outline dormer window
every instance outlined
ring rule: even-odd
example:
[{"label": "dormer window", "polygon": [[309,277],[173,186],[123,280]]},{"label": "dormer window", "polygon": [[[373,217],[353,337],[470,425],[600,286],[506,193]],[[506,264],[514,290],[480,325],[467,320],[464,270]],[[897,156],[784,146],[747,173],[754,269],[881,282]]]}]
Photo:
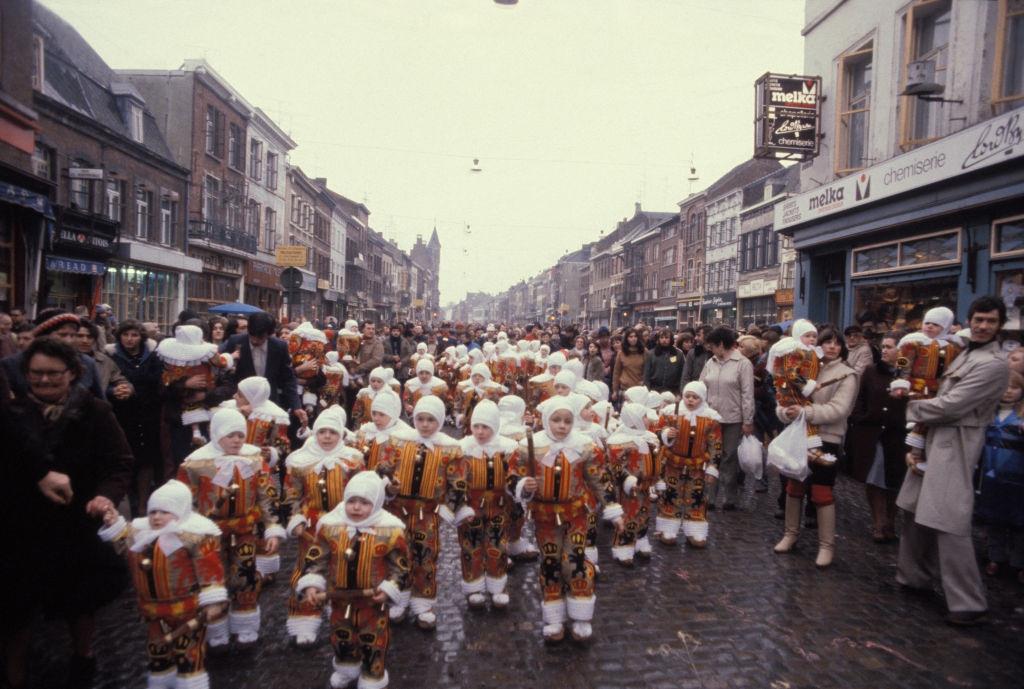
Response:
[{"label": "dormer window", "polygon": [[128,125],[130,137],[137,143],[142,143],[144,140],[144,119],[142,107],[138,103],[131,102],[128,106]]}]

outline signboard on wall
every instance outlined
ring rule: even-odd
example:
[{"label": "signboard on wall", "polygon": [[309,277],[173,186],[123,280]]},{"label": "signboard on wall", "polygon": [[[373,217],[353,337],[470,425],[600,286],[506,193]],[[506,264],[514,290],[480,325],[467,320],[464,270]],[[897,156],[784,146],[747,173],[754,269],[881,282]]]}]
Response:
[{"label": "signboard on wall", "polygon": [[283,267],[298,267],[305,266],[307,262],[307,247],[302,245],[287,245],[283,246],[278,246],[275,251],[276,265]]},{"label": "signboard on wall", "polygon": [[879,200],[991,166],[1024,157],[1024,106],[943,138],[831,183],[782,201],[775,206],[774,229],[780,230],[873,203]]},{"label": "signboard on wall", "polygon": [[755,114],[755,158],[810,160],[819,154],[821,78],[813,76],[785,75],[766,73],[755,82],[756,101]]}]

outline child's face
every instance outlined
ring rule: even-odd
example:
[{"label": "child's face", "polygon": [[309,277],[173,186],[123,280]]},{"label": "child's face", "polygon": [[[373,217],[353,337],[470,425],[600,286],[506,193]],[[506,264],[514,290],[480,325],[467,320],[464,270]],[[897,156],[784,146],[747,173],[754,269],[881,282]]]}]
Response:
[{"label": "child's face", "polygon": [[552,437],[556,440],[562,440],[568,436],[572,429],[573,425],[573,415],[570,411],[562,409],[553,413],[549,419],[549,431]]},{"label": "child's face", "polygon": [[550,364],[548,367],[548,373],[553,376],[560,372],[562,367],[559,365]]},{"label": "child's face", "polygon": [[939,325],[934,323],[926,322],[922,324],[921,332],[929,338],[935,338],[942,334],[943,328]]},{"label": "child's face", "polygon": [[581,418],[588,422],[597,423],[599,419],[599,417],[592,407],[594,403],[590,402],[580,413]]},{"label": "child's face", "polygon": [[474,386],[479,387],[483,384],[484,380],[484,376],[478,373],[471,375],[471,381]]},{"label": "child's face", "polygon": [[371,411],[371,418],[373,422],[378,430],[384,430],[391,421],[391,418],[385,413],[378,411]]},{"label": "child's face", "polygon": [[421,436],[426,437],[432,436],[438,430],[440,425],[438,421],[433,415],[426,413],[419,413],[414,418],[414,423],[417,430]]},{"label": "child's face", "polygon": [[251,411],[251,407],[249,401],[242,392],[239,391],[235,393],[234,398],[238,411],[247,417]]},{"label": "child's face", "polygon": [[379,391],[384,385],[384,381],[378,378],[370,378],[369,384],[370,388],[374,391]]},{"label": "child's face", "polygon": [[1003,394],[1001,401],[1005,404],[1014,404],[1020,401],[1024,392],[1021,388],[1012,383],[1011,383]]},{"label": "child's face", "polygon": [[430,382],[433,376],[430,371],[426,370],[422,370],[417,373],[417,377],[420,382],[425,384]]},{"label": "child's face", "polygon": [[318,444],[323,450],[328,451],[333,450],[339,443],[341,436],[338,432],[330,428],[322,428],[318,430],[316,435]]},{"label": "child's face", "polygon": [[150,528],[158,530],[177,518],[172,513],[160,510],[152,510],[148,512],[148,520]]},{"label": "child's face", "polygon": [[493,439],[494,435],[494,430],[490,427],[483,424],[474,423],[471,425],[471,429],[474,439],[481,445],[485,445]]},{"label": "child's face", "polygon": [[361,522],[371,515],[373,508],[373,504],[365,499],[358,497],[351,497],[346,501],[345,506],[346,516],[354,522]]},{"label": "child's face", "polygon": [[702,402],[702,398],[698,395],[692,392],[685,392],[683,396],[684,407],[689,411],[694,411],[698,409]]},{"label": "child's face", "polygon": [[244,445],[245,435],[241,432],[233,432],[219,439],[218,443],[221,449],[225,454],[232,455],[237,455]]},{"label": "child's face", "polygon": [[803,344],[807,346],[813,346],[816,344],[818,335],[816,331],[810,331],[800,336],[800,339]]},{"label": "child's face", "polygon": [[559,396],[567,396],[570,394],[571,390],[568,385],[562,384],[554,384],[554,390],[555,394]]}]

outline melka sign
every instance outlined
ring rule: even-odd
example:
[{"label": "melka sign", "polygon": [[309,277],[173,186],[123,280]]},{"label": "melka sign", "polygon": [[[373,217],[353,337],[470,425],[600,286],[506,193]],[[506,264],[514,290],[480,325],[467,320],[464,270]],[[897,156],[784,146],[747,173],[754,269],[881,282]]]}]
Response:
[{"label": "melka sign", "polygon": [[819,138],[821,77],[785,75],[767,73],[755,82],[756,98],[755,123],[755,157],[808,160],[818,155],[819,149]]}]

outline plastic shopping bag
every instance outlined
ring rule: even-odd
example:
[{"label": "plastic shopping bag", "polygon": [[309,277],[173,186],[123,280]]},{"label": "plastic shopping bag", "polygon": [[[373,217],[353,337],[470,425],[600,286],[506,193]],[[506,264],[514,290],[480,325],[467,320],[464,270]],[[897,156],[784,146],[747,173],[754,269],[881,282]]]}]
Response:
[{"label": "plastic shopping bag", "polygon": [[762,478],[763,472],[762,455],[763,449],[761,442],[753,435],[748,435],[743,437],[738,447],[738,458],[740,467],[743,472],[750,475],[759,480]]},{"label": "plastic shopping bag", "polygon": [[783,476],[801,481],[809,475],[810,471],[807,458],[808,448],[805,417],[802,411],[797,419],[792,422],[768,445],[768,463],[775,466]]}]

